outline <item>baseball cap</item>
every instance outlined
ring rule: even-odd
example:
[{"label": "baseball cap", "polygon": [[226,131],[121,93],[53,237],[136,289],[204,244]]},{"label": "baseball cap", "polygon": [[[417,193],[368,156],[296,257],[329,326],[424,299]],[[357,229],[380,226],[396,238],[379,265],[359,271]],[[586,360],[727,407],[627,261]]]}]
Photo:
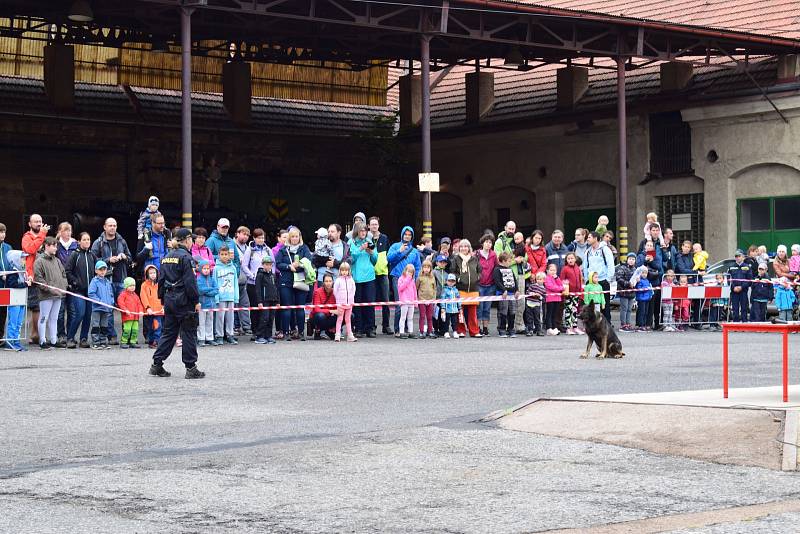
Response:
[{"label": "baseball cap", "polygon": [[192,236],[192,231],[186,228],[180,228],[175,234],[175,239],[179,241],[182,241],[187,238]]},{"label": "baseball cap", "polygon": [[442,255],[438,255],[435,261],[438,262],[447,262],[448,260],[447,256]]},{"label": "baseball cap", "polygon": [[762,269],[766,270],[768,267],[766,263],[759,263],[758,268],[758,269]]},{"label": "baseball cap", "polygon": [[440,245],[445,243],[450,244],[452,243],[451,239],[448,237],[442,237],[440,241]]},{"label": "baseball cap", "polygon": [[108,266],[106,262],[102,260],[98,260],[95,264],[95,270],[103,269],[107,269]]},{"label": "baseball cap", "polygon": [[270,255],[266,255],[262,258],[261,262],[262,264],[267,263],[273,264],[273,259]]},{"label": "baseball cap", "polygon": [[224,227],[230,227],[230,221],[226,218],[220,218],[217,224],[217,226]]},{"label": "baseball cap", "polygon": [[630,252],[625,256],[627,257],[631,257],[635,258],[637,257],[636,253]]},{"label": "baseball cap", "polygon": [[452,280],[455,281],[456,279],[456,275],[452,273],[448,275],[447,279],[448,281]]},{"label": "baseball cap", "polygon": [[134,279],[130,277],[126,277],[123,282],[124,288],[135,287],[136,283]]},{"label": "baseball cap", "polygon": [[317,237],[319,238],[323,238],[327,237],[328,233],[327,229],[323,227],[320,227],[316,232]]},{"label": "baseball cap", "polygon": [[736,249],[734,256],[744,256],[744,251],[741,249]]},{"label": "baseball cap", "polygon": [[154,196],[150,196],[148,200],[148,205],[153,204],[160,204],[158,197]]}]

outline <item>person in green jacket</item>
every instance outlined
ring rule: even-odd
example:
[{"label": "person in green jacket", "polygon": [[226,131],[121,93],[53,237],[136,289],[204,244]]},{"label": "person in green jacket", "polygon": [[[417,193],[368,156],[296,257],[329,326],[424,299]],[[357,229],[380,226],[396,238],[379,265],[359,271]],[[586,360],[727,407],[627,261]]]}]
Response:
[{"label": "person in green jacket", "polygon": [[590,271],[588,281],[584,286],[584,291],[583,300],[585,305],[595,305],[595,311],[599,313],[601,308],[605,306],[605,295],[603,292],[603,288],[598,282],[598,273]]}]

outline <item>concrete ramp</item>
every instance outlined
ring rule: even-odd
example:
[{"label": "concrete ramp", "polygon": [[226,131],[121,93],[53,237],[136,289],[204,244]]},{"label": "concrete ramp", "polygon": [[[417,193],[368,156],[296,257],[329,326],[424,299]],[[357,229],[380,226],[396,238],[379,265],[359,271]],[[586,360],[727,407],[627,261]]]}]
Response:
[{"label": "concrete ramp", "polygon": [[[780,403],[780,388],[731,389],[729,399],[723,399],[721,390],[714,390],[542,399],[537,399],[495,418],[499,426],[506,429],[635,448],[652,452],[726,464],[754,466],[777,470],[797,470],[798,418],[800,403]],[[794,385],[789,397],[800,400],[800,387]]]}]

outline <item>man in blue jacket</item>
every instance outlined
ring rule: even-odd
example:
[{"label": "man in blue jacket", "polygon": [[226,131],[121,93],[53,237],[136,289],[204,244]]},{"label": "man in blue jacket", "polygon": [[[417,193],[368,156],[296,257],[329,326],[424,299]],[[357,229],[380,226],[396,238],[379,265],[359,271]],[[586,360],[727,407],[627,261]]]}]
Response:
[{"label": "man in blue jacket", "polygon": [[[402,274],[406,266],[410,263],[414,265],[416,276],[419,275],[421,268],[421,256],[414,244],[414,231],[412,227],[408,226],[404,226],[401,231],[401,238],[399,242],[392,244],[387,254],[387,259],[390,271],[390,279],[393,293],[392,298],[397,301],[398,296],[397,281]],[[394,332],[399,331],[400,309],[399,305],[395,307],[394,324]]]},{"label": "man in blue jacket", "polygon": [[[663,274],[661,251],[657,241],[649,241],[643,242],[643,252],[637,255],[637,266],[645,266],[647,269],[647,278],[652,287],[660,287]],[[655,291],[647,315],[646,322],[648,326],[652,323],[652,328],[655,330],[660,328],[661,291]]]},{"label": "man in blue jacket", "polygon": [[236,267],[237,275],[240,271],[240,264],[241,260],[238,248],[232,237],[229,236],[230,222],[227,218],[221,218],[218,222],[216,230],[212,232],[205,244],[214,256],[215,262],[219,261],[219,250],[224,244],[234,253],[232,264]]},{"label": "man in blue jacket", "polygon": [[[614,256],[610,249],[603,241],[599,233],[594,231],[588,234],[587,238],[587,242],[589,246],[586,253],[586,261],[582,267],[584,280],[589,280],[589,273],[593,272],[597,273],[598,282],[604,291],[610,291],[610,283],[614,280],[615,272],[615,267]],[[602,312],[608,321],[611,322],[610,304],[610,296],[606,294],[605,302],[602,308]]]}]

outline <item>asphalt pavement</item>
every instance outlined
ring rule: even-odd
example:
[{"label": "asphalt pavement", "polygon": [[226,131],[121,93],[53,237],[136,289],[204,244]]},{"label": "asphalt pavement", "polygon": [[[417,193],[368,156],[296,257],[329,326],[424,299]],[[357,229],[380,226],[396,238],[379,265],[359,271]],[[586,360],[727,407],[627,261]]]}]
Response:
[{"label": "asphalt pavement", "polygon": [[[201,349],[199,367],[208,373],[205,380],[183,380],[178,349],[165,365],[174,375],[165,380],[146,375],[152,350],[64,350],[0,353],[0,420],[4,421],[0,449],[0,532],[398,532],[528,532],[602,525],[660,516],[732,508],[800,496],[800,476],[766,469],[716,464],[615,446],[510,431],[475,421],[487,413],[538,397],[703,389],[721,387],[721,334],[706,332],[621,334],[627,356],[621,360],[579,360],[583,336],[501,339],[400,340],[384,336],[356,343],[282,342],[274,346],[241,345]],[[779,338],[754,334],[731,335],[731,387],[773,386],[780,382]],[[749,522],[684,530],[688,532],[746,532],[757,523],[772,533],[795,524],[796,514],[787,513]],[[797,350],[793,348],[793,383],[798,383]]]}]

